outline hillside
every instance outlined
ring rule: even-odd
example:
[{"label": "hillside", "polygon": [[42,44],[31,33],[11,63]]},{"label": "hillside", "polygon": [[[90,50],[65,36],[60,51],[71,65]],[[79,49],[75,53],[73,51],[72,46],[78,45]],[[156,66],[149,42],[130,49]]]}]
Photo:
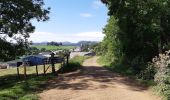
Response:
[{"label": "hillside", "polygon": [[[100,41],[80,41],[76,43],[74,43],[66,41],[67,42],[61,42],[63,46],[81,46],[81,44],[85,44],[98,43]],[[47,45],[47,42],[41,42],[37,43],[33,43],[33,45],[38,45],[36,46],[43,45]]]}]

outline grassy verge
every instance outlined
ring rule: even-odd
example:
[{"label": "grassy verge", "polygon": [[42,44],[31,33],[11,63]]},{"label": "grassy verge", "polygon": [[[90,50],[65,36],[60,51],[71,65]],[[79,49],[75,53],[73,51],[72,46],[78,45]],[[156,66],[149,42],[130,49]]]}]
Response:
[{"label": "grassy verge", "polygon": [[132,75],[133,77],[134,73],[133,75],[133,70],[128,68],[129,67],[125,67],[117,63],[118,64],[113,64],[110,62],[109,62],[102,57],[100,56],[98,60],[97,61],[97,62],[105,67],[110,70],[114,72],[119,73],[123,75],[126,75],[131,76]]},{"label": "grassy verge", "polygon": [[160,85],[162,84],[155,86],[152,88],[155,92],[155,94],[163,98],[161,99],[163,100],[170,100],[170,87],[167,85]]},{"label": "grassy verge", "polygon": [[75,57],[71,59],[70,59],[68,67],[67,65],[66,65],[62,67],[59,71],[59,73],[65,73],[75,71],[81,68],[81,66],[85,59],[86,59],[90,58],[86,56],[77,56]]},{"label": "grassy verge", "polygon": [[[35,66],[32,67],[28,67],[27,70],[27,75],[28,75],[27,79],[25,79],[22,77],[23,73],[23,69],[22,67],[18,70],[20,70],[21,77],[20,79],[18,78],[16,73],[16,69],[12,69],[0,70],[0,100],[38,100],[37,92],[41,90],[42,83],[43,84],[50,79],[52,79],[54,76],[50,74],[51,72],[51,68],[47,71],[47,75],[45,76],[41,75],[39,76],[33,75],[36,73],[35,70]],[[42,74],[43,72],[43,66],[38,66],[39,74]],[[56,65],[57,68],[60,65]]]},{"label": "grassy verge", "polygon": [[37,97],[36,92],[41,90],[41,85],[45,83],[48,80],[54,77],[55,76],[50,75],[44,76],[46,77],[42,76],[34,77],[34,76],[27,78],[29,79],[23,80],[16,79],[16,77],[12,76],[5,76],[3,77],[8,77],[8,79],[6,78],[5,82],[0,87],[0,100],[38,100],[38,95]]},{"label": "grassy verge", "polygon": [[149,87],[152,86],[156,85],[154,81],[153,80],[147,81],[149,80],[144,80],[137,78],[135,73],[134,70],[128,67],[118,64],[113,64],[109,62],[104,59],[102,58],[104,57],[99,57],[99,60],[98,58],[97,62],[109,70],[113,72],[118,73],[124,76],[127,76],[134,79],[135,80],[140,84],[144,85]]},{"label": "grassy verge", "polygon": [[111,62],[109,62],[102,57],[100,55],[97,60],[97,64],[98,63],[101,65],[106,66],[106,67],[111,65]]}]

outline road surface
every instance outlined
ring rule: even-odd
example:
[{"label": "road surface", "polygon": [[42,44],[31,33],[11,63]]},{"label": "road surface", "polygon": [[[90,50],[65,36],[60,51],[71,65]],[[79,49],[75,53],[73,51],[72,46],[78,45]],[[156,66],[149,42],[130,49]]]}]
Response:
[{"label": "road surface", "polygon": [[115,73],[109,71],[98,64],[96,63],[97,57],[94,57],[87,60],[83,63],[83,70],[72,73],[67,74],[59,75],[59,77],[55,79],[48,82],[45,87],[43,92],[39,94],[41,100],[160,100],[160,98],[155,96],[152,92],[145,87],[140,85],[135,81],[126,77],[124,77]]}]

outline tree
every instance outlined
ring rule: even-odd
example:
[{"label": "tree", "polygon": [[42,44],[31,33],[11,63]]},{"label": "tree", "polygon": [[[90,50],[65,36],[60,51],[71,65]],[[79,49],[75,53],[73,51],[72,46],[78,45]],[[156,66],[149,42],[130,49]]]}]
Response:
[{"label": "tree", "polygon": [[117,25],[120,31],[115,34],[119,42],[119,46],[121,54],[122,55],[124,56],[124,63],[131,67],[138,72],[141,70],[145,69],[145,65],[146,66],[148,61],[151,61],[152,58],[157,55],[161,52],[166,50],[169,49],[170,39],[170,9],[170,1],[166,0],[101,0],[102,2],[106,4],[109,10],[109,11],[108,15],[113,16],[118,20]]},{"label": "tree", "polygon": [[50,41],[52,42],[48,42],[47,45],[48,45],[51,46],[49,45],[54,46],[62,46],[62,42],[58,42]]},{"label": "tree", "polygon": [[46,52],[46,48],[41,48],[40,51],[42,52]]},{"label": "tree", "polygon": [[6,41],[7,40],[0,39],[0,47],[1,45],[0,50],[0,61],[10,61],[8,60],[19,58],[19,54],[20,55],[24,54],[25,50],[25,48],[23,48],[23,43],[20,41],[18,41],[18,44],[12,44]]},{"label": "tree", "polygon": [[119,45],[119,41],[117,35],[117,34],[119,31],[119,29],[117,25],[117,19],[116,21],[115,17],[111,16],[108,21],[107,25],[104,27],[103,32],[105,35],[105,36],[101,45],[103,48],[104,49],[100,51],[103,51],[102,55],[103,55],[105,60],[109,61],[111,63],[115,61],[120,55],[119,53],[120,51],[121,46]]},{"label": "tree", "polygon": [[36,55],[40,53],[42,51],[35,47],[29,47],[27,51],[27,54],[30,55]]},{"label": "tree", "polygon": [[[35,19],[38,21],[45,21],[49,19],[49,17],[47,16],[49,13],[49,8],[45,9],[43,7],[44,3],[43,0],[0,0],[0,32],[1,36],[0,37],[0,41],[7,43],[7,45],[1,45],[1,48],[0,48],[2,52],[0,52],[0,58],[1,60],[5,60],[7,59],[2,56],[1,56],[3,52],[12,52],[9,50],[13,50],[13,52],[16,52],[16,49],[11,49],[15,46],[21,45],[21,43],[23,47],[20,48],[26,47],[27,47],[28,43],[27,37],[28,38],[30,33],[34,32],[35,28],[36,27],[31,24],[31,20]],[[4,35],[15,40],[16,40],[17,43],[12,43],[3,38]],[[11,56],[11,54],[10,53],[6,53],[7,56]],[[4,49],[4,48],[8,48],[9,49]],[[24,48],[26,49],[28,48]],[[20,53],[19,55],[21,55]]]}]

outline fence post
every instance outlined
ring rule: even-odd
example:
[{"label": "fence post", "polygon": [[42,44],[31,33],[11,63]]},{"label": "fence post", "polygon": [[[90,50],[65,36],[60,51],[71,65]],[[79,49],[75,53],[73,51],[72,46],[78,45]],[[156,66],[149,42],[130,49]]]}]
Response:
[{"label": "fence post", "polygon": [[68,66],[69,62],[69,57],[70,56],[66,55],[66,66]]},{"label": "fence post", "polygon": [[19,66],[17,66],[17,73],[19,79],[20,77],[19,70]]},{"label": "fence post", "polygon": [[24,78],[26,78],[27,77],[26,72],[26,64],[28,63],[24,62]]},{"label": "fence post", "polygon": [[46,72],[45,71],[45,62],[43,68],[44,74],[44,76]]},{"label": "fence post", "polygon": [[56,75],[55,68],[54,55],[56,54],[52,53],[51,54],[51,62],[52,70],[52,74]]},{"label": "fence post", "polygon": [[66,55],[66,63],[68,67],[69,61],[70,52],[67,52]]},{"label": "fence post", "polygon": [[36,74],[38,77],[38,65],[36,63]]}]

